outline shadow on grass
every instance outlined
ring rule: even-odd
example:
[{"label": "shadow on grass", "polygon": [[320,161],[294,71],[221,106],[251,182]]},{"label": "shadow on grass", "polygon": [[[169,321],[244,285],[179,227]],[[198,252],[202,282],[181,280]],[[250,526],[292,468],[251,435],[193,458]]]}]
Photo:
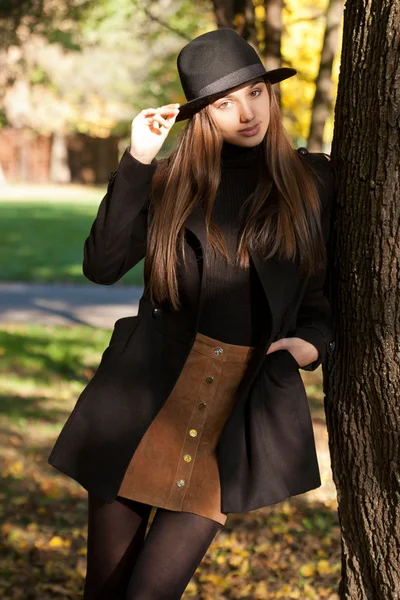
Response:
[{"label": "shadow on grass", "polygon": [[29,425],[29,421],[41,421],[45,423],[57,424],[61,421],[66,419],[70,413],[69,409],[62,410],[55,408],[49,408],[46,404],[50,400],[46,397],[21,397],[17,395],[12,396],[0,395],[0,415],[5,415],[11,423],[17,423],[23,420]]},{"label": "shadow on grass", "polygon": [[32,380],[39,386],[74,381],[80,384],[85,384],[99,365],[102,353],[107,346],[111,336],[111,330],[100,330],[88,326],[77,328],[65,328],[57,326],[12,327],[10,331],[0,329],[0,348],[4,349],[1,365],[0,373],[7,373],[11,377],[22,380]]}]

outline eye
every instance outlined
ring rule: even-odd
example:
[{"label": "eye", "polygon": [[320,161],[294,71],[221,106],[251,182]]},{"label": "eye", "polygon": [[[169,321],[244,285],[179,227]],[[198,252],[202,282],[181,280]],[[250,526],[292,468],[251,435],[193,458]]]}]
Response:
[{"label": "eye", "polygon": [[[262,90],[258,88],[254,89],[250,94],[250,95],[254,93],[254,92],[258,92],[260,93],[256,96],[252,96],[254,97],[258,97],[262,92]],[[228,103],[231,101],[227,100],[229,101],[224,101],[224,102],[220,104],[218,108],[224,107],[223,106],[223,105]]]}]

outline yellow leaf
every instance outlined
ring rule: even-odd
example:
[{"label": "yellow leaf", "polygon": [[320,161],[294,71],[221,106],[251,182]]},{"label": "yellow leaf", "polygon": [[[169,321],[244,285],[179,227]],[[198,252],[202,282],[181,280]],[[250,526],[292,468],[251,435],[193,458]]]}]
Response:
[{"label": "yellow leaf", "polygon": [[284,598],[285,600],[288,598],[288,594],[289,594],[291,590],[290,586],[285,584],[286,585],[283,585],[281,589],[277,591],[276,596],[276,598]]},{"label": "yellow leaf", "polygon": [[311,563],[305,563],[300,567],[299,571],[302,576],[306,577],[310,577],[314,575],[315,573],[315,567],[314,563],[309,562]]},{"label": "yellow leaf", "polygon": [[268,590],[265,581],[260,581],[257,585],[254,591],[254,598],[257,600],[264,600],[267,596],[267,594]]},{"label": "yellow leaf", "polygon": [[323,575],[330,574],[332,571],[331,567],[328,561],[326,560],[320,560],[317,564],[317,570],[320,575]]},{"label": "yellow leaf", "polygon": [[248,573],[249,569],[249,561],[246,557],[246,559],[244,559],[240,567],[240,573],[241,575],[245,575]]},{"label": "yellow leaf", "polygon": [[271,547],[269,543],[264,543],[255,546],[254,549],[257,554],[264,553],[268,553],[266,552],[270,551]]},{"label": "yellow leaf", "polygon": [[234,555],[229,558],[229,565],[234,566],[238,566],[240,565],[242,561],[242,557],[238,555]]},{"label": "yellow leaf", "polygon": [[64,540],[59,536],[52,536],[54,537],[50,540],[49,545],[51,547],[70,547],[70,541],[68,540]]},{"label": "yellow leaf", "polygon": [[60,547],[63,545],[63,541],[61,537],[57,536],[55,536],[50,540],[49,545],[49,546],[54,547]]}]

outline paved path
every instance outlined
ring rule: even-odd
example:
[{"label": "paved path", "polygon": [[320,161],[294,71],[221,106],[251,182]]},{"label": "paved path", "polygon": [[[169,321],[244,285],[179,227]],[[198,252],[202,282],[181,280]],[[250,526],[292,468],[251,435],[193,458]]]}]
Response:
[{"label": "paved path", "polygon": [[89,325],[95,327],[112,328],[116,320],[121,317],[138,314],[138,302],[142,294],[142,287],[134,286],[121,286],[117,285],[107,286],[95,284],[84,285],[62,284],[40,284],[25,282],[2,282],[0,286],[0,323],[36,323],[69,325]]}]

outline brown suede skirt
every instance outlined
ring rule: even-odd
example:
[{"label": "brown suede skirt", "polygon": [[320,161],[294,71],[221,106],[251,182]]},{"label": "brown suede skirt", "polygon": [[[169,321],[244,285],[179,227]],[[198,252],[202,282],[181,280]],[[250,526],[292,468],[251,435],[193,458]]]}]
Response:
[{"label": "brown suede skirt", "polygon": [[177,381],[171,393],[142,438],[130,462],[118,492],[120,496],[165,509],[196,513],[225,525],[227,515],[221,512],[220,481],[216,450],[217,444],[224,425],[237,399],[236,391],[255,347],[227,344],[197,332],[194,344]]}]

